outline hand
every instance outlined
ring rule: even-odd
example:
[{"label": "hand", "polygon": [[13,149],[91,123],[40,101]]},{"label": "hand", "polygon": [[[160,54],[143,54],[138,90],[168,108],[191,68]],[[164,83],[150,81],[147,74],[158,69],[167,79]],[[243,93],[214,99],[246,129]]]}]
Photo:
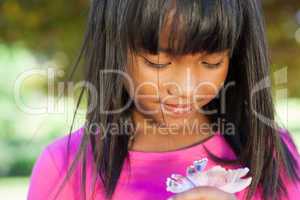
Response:
[{"label": "hand", "polygon": [[180,193],[170,197],[168,200],[237,200],[236,196],[233,194],[225,192],[215,187],[206,186],[202,186],[200,187],[196,187],[190,190],[183,192]]}]

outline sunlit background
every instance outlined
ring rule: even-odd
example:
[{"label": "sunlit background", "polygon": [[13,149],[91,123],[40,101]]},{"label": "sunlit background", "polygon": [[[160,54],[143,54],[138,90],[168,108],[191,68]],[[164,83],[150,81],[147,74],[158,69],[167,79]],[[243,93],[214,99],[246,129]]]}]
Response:
[{"label": "sunlit background", "polygon": [[[64,1],[60,0],[28,0],[24,1],[10,0],[0,1],[0,112],[0,193],[1,199],[26,199],[29,178],[33,164],[44,146],[55,138],[67,134],[71,124],[75,105],[79,90],[66,96],[68,88],[72,88],[72,83],[65,81],[70,72],[78,54],[85,27],[85,23],[88,11],[89,1],[85,0]],[[300,146],[300,64],[300,0],[263,0],[266,20],[268,39],[271,48],[273,91],[277,112],[277,121],[289,129],[299,148]],[[81,127],[84,117],[84,109],[76,117],[73,129]],[[75,75],[74,80],[79,81],[83,73],[82,67]],[[31,113],[23,108],[30,109]]]}]

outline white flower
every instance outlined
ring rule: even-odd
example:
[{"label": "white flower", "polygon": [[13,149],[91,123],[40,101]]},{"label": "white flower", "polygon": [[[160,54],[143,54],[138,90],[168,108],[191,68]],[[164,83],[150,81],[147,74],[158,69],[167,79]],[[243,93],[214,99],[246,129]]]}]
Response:
[{"label": "white flower", "polygon": [[240,191],[244,189],[250,185],[252,178],[250,177],[242,179],[242,177],[246,175],[249,171],[248,167],[235,169],[230,169],[226,170],[226,169],[218,165],[211,168],[205,171],[204,170],[207,164],[208,158],[202,158],[204,159],[194,161],[193,165],[189,166],[186,171],[186,177],[179,174],[172,174],[171,177],[168,177],[166,183],[167,187],[166,190],[174,193],[178,193],[186,191],[199,186],[211,186],[216,187],[226,192],[231,193],[235,193]]}]

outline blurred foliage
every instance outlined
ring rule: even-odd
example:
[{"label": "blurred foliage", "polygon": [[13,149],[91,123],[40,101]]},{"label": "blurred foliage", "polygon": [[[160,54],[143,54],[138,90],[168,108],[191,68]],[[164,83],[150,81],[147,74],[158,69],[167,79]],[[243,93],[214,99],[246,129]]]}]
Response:
[{"label": "blurred foliage", "polygon": [[[0,107],[1,111],[0,120],[0,176],[18,176],[29,175],[34,161],[45,145],[55,138],[68,133],[74,110],[73,97],[66,97],[62,99],[55,99],[56,104],[64,100],[66,111],[34,115],[25,113],[16,106],[14,94],[14,84],[19,75],[27,69],[45,69],[51,67],[63,70],[65,74],[55,79],[56,83],[65,79],[69,73],[79,51],[85,29],[90,1],[86,0],[63,1],[59,0],[48,1],[44,0],[0,0],[0,72],[1,76],[0,83]],[[300,110],[300,85],[297,80],[300,75],[300,38],[298,42],[295,37],[297,30],[300,34],[300,0],[263,0],[267,29],[267,35],[271,49],[272,71],[288,66],[288,87],[290,96],[295,98],[291,100],[290,115],[291,120],[281,119],[290,127],[292,133],[296,133],[298,144],[300,144],[300,127],[297,121]],[[33,105],[37,107],[43,106],[49,99],[47,84],[47,79],[36,76],[30,78],[24,82],[21,93],[22,98],[26,105]],[[82,125],[84,115],[79,115],[79,119],[75,119],[75,127]],[[279,113],[285,109],[286,103],[278,102]],[[75,79],[81,79],[83,70],[81,67],[76,74]]]},{"label": "blurred foliage", "polygon": [[270,46],[271,52],[271,58],[273,70],[280,69],[286,66],[288,67],[288,81],[289,97],[300,97],[300,85],[298,81],[298,77],[300,77],[300,41],[298,37],[298,43],[295,37],[296,32],[300,30],[300,0],[289,0],[285,1],[277,0],[263,0],[264,6],[265,18],[267,30],[267,35]]},{"label": "blurred foliage", "polygon": [[45,0],[0,0],[0,43],[11,45],[15,43],[20,43],[32,51],[36,58],[42,61],[50,59],[54,59],[60,63],[60,67],[67,71],[77,54],[85,27],[85,23],[87,19],[89,2],[88,0],[79,0],[69,1],[53,0],[49,1]]},{"label": "blurred foliage", "polygon": [[[24,112],[20,106],[16,102],[14,88],[17,78],[24,71],[30,69],[42,69],[48,67],[47,63],[40,63],[32,53],[22,45],[16,43],[12,45],[6,45],[0,44],[0,74],[5,75],[0,78],[0,107],[1,111],[0,120],[0,126],[1,130],[0,135],[0,176],[22,176],[30,174],[34,161],[45,145],[55,138],[64,134],[68,133],[74,111],[74,98],[70,98],[64,97],[59,100],[54,96],[55,106],[59,101],[63,101],[64,110],[55,109],[51,112],[40,114],[31,114]],[[48,82],[45,77],[34,76],[25,80],[20,91],[23,103],[27,106],[34,108],[38,108],[49,104],[46,103],[53,97],[44,94],[43,87]],[[75,122],[75,128],[83,124],[82,119],[78,119],[83,115],[78,115]]]}]

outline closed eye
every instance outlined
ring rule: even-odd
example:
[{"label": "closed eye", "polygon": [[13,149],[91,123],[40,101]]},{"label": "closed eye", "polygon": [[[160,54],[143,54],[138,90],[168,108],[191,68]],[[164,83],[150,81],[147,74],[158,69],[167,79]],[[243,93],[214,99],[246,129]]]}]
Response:
[{"label": "closed eye", "polygon": [[146,64],[152,67],[161,68],[165,67],[171,64],[171,62],[164,64],[160,64],[154,63],[145,58],[144,57],[145,64]]},{"label": "closed eye", "polygon": [[222,64],[223,64],[224,61],[223,60],[217,63],[209,63],[204,61],[202,62],[206,67],[211,68],[217,68]]}]

